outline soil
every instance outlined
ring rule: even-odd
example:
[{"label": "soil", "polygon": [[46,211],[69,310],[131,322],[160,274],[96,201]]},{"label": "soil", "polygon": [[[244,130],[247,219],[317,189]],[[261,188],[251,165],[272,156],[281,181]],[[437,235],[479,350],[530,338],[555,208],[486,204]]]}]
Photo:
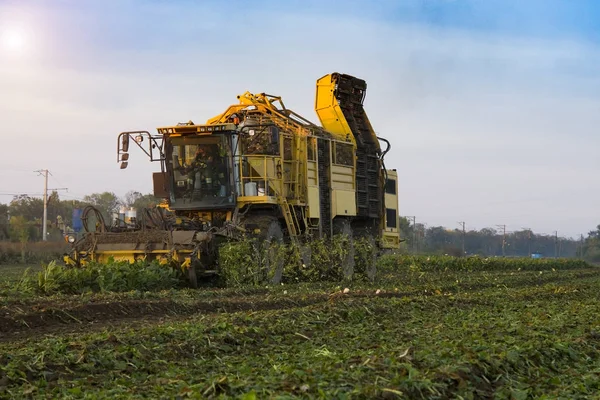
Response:
[{"label": "soil", "polygon": [[63,333],[102,329],[117,324],[155,321],[159,321],[163,318],[172,318],[185,317],[197,314],[231,313],[243,311],[263,311],[299,308],[336,301],[347,298],[381,297],[385,298],[410,296],[416,293],[384,292],[356,292],[345,294],[340,291],[333,294],[316,293],[300,298],[281,298],[266,300],[258,296],[244,296],[227,300],[199,301],[184,304],[170,299],[148,300],[132,300],[81,303],[45,302],[24,305],[12,304],[0,308],[0,342],[20,340],[59,332]]}]

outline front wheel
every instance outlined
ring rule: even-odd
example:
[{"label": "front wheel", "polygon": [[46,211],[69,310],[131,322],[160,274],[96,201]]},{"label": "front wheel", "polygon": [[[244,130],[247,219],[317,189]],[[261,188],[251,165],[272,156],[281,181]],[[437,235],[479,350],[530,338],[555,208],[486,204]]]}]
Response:
[{"label": "front wheel", "polygon": [[198,287],[198,281],[197,277],[196,266],[192,263],[187,269],[187,274],[188,280],[192,288],[197,289]]}]

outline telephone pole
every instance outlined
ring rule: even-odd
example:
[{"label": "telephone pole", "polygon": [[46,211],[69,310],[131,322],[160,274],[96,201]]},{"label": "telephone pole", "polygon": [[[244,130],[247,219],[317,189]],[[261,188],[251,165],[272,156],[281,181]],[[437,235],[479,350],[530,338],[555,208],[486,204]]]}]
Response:
[{"label": "telephone pole", "polygon": [[43,203],[43,211],[42,232],[42,240],[47,241],[47,200],[48,179],[49,171],[46,169],[42,170],[34,171],[39,173],[39,175],[44,176],[44,180]]},{"label": "telephone pole", "polygon": [[412,248],[414,254],[417,247],[417,240],[416,221],[416,217],[414,216],[406,216],[406,218],[410,221],[412,218],[413,226],[413,233]]},{"label": "telephone pole", "polygon": [[462,225],[462,254],[465,255],[465,223],[466,222],[462,221],[457,223],[460,225]]},{"label": "telephone pole", "polygon": [[532,254],[531,250],[531,246],[532,232],[530,228],[521,228],[527,231],[528,235],[528,252],[530,259]]},{"label": "telephone pole", "polygon": [[[39,175],[44,177],[44,181],[43,204],[43,211],[42,232],[42,240],[47,242],[47,219],[48,197],[48,175],[53,175],[46,169],[42,169],[44,170],[33,171],[38,173]],[[67,190],[67,188],[58,188],[53,190]]]},{"label": "telephone pole", "polygon": [[502,256],[505,257],[505,252],[506,234],[506,225],[497,225],[497,226],[502,228],[503,230],[502,247]]}]

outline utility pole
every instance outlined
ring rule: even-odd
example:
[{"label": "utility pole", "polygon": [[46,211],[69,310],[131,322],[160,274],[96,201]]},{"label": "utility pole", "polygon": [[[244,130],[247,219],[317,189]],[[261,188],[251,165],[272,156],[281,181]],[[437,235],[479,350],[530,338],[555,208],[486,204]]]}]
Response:
[{"label": "utility pole", "polygon": [[462,225],[462,254],[465,255],[465,223],[466,222],[462,221],[457,223],[460,225]]},{"label": "utility pole", "polygon": [[503,230],[502,247],[502,256],[505,257],[505,252],[506,234],[506,225],[497,225],[497,226],[502,228]]},{"label": "utility pole", "polygon": [[[53,175],[47,169],[35,171],[40,175],[44,177],[44,181],[43,204],[43,211],[42,232],[42,240],[47,242],[47,219],[48,197],[48,175]],[[54,190],[67,190],[67,188],[59,188],[57,189],[51,189]]]},{"label": "utility pole", "polygon": [[49,171],[46,169],[42,170],[34,171],[45,177],[44,178],[44,182],[43,203],[43,211],[42,232],[42,240],[47,241],[47,200],[48,179]]},{"label": "utility pole", "polygon": [[527,231],[528,235],[528,251],[529,257],[530,259],[532,254],[531,250],[531,246],[532,232],[530,228],[522,228],[522,229]]},{"label": "utility pole", "polygon": [[413,231],[412,250],[414,254],[417,248],[417,240],[416,221],[416,217],[414,216],[408,216],[406,217],[409,221],[410,220],[412,219],[413,225]]}]

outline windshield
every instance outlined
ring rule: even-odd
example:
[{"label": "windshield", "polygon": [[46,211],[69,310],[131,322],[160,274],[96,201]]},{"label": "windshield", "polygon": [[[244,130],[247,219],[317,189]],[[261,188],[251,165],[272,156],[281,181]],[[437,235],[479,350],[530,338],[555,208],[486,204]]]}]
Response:
[{"label": "windshield", "polygon": [[172,182],[171,207],[175,209],[197,209],[230,206],[234,204],[231,171],[231,153],[230,136],[223,134],[215,134],[208,136],[190,136],[171,138],[170,153],[167,157]]}]

